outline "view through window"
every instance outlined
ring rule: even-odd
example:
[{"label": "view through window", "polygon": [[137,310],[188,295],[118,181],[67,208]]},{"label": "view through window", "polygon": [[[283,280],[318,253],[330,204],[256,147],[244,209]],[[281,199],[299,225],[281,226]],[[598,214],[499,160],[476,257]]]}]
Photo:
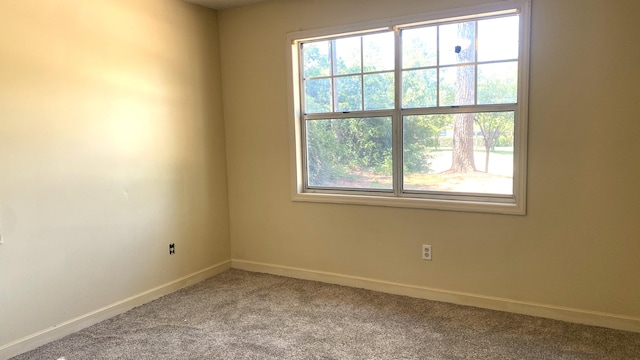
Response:
[{"label": "view through window", "polygon": [[347,35],[340,35],[301,40],[297,43],[300,121],[302,139],[303,190],[315,193],[352,193],[424,199],[428,198],[507,203],[516,201],[518,171],[518,151],[523,151],[524,112],[522,90],[522,60],[521,11],[495,12],[416,24]]}]

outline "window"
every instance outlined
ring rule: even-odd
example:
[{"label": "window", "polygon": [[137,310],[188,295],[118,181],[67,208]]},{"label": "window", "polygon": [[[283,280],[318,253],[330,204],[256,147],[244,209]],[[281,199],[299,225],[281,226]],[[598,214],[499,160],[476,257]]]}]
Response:
[{"label": "window", "polygon": [[293,33],[288,36],[291,46],[290,80],[292,119],[294,200],[521,214],[525,212],[527,103],[528,73],[529,0],[516,0],[463,9],[329,29]]}]

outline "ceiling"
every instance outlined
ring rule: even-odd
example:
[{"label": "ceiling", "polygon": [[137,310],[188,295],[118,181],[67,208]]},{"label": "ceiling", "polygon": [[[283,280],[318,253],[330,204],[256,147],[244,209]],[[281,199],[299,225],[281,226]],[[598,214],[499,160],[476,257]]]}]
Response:
[{"label": "ceiling", "polygon": [[266,0],[183,0],[185,1],[215,9],[223,9],[245,5],[261,2]]}]

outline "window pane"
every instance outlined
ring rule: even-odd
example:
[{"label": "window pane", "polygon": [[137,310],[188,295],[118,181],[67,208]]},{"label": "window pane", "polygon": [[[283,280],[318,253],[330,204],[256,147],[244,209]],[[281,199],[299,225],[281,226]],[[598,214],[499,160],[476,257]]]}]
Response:
[{"label": "window pane", "polygon": [[364,74],[364,102],[365,110],[369,110],[392,109],[394,106],[394,73],[379,73],[375,74]]},{"label": "window pane", "polygon": [[473,62],[475,61],[475,22],[465,22],[440,26],[439,25],[440,37],[439,49],[440,53],[440,65],[448,65]]},{"label": "window pane", "polygon": [[437,27],[428,27],[424,28],[420,28],[407,30],[402,31],[402,65],[403,69],[420,67],[437,66]]},{"label": "window pane", "polygon": [[507,17],[499,18],[478,21],[478,61],[490,61],[516,59],[518,58],[519,36],[519,16],[511,16]]},{"label": "window pane", "polygon": [[392,124],[391,117],[377,117],[375,118],[359,118],[316,120],[310,120],[306,122],[307,159],[308,183],[310,187],[367,189],[392,189]]},{"label": "window pane", "polygon": [[513,103],[517,103],[517,74],[518,62],[505,62],[498,63],[478,65],[478,104],[490,104]]},{"label": "window pane", "polygon": [[437,69],[427,69],[423,70],[403,71],[402,86],[403,90],[402,103],[402,108],[433,107],[437,105]]},{"label": "window pane", "polygon": [[338,75],[360,73],[361,71],[361,37],[353,37],[351,38],[346,38],[334,40],[335,48],[335,74]]},{"label": "window pane", "polygon": [[[454,114],[404,116],[403,121],[403,190],[412,191],[448,192],[511,195],[513,191],[513,166],[514,112],[487,112],[466,114],[473,117],[473,150],[466,153],[454,148]],[[471,158],[470,162],[475,165],[475,171],[455,171],[453,151],[457,152],[456,159]]]},{"label": "window pane", "polygon": [[474,66],[457,66],[453,67],[440,68],[440,106],[473,105],[475,100],[475,85]]},{"label": "window pane", "polygon": [[363,58],[364,64],[364,71],[367,72],[393,70],[395,64],[394,41],[395,41],[393,32],[387,32],[383,33],[363,36],[363,48],[364,54]]},{"label": "window pane", "polygon": [[305,86],[305,113],[310,113],[331,112],[331,83],[330,79],[317,79],[315,80],[307,80],[304,82]]},{"label": "window pane", "polygon": [[348,76],[335,78],[336,92],[336,111],[357,111],[362,110],[362,79],[360,75],[355,76]]},{"label": "window pane", "polygon": [[330,75],[330,41],[320,41],[322,42],[308,43],[304,43],[303,48],[304,78],[326,76]]}]

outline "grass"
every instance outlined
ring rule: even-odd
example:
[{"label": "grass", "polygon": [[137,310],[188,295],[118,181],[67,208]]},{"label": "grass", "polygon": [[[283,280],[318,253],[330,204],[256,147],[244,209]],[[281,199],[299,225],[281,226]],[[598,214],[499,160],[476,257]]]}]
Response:
[{"label": "grass", "polygon": [[404,183],[405,190],[424,191],[447,191],[473,193],[512,194],[512,178],[505,176],[481,172],[471,172],[469,173],[457,173],[415,174],[409,174],[405,176]]},{"label": "grass", "polygon": [[[513,151],[511,148],[499,148],[490,152],[491,154],[512,155],[513,155]],[[440,147],[442,148],[435,149],[435,148],[429,151],[433,153],[438,152],[451,152],[453,148],[447,147],[446,148]],[[475,148],[473,153],[486,153],[486,149],[481,149]],[[505,150],[507,149],[511,149],[512,150]]]},{"label": "grass", "polygon": [[[477,193],[506,194],[512,194],[512,177],[480,172],[472,172],[470,173],[447,173],[425,174],[417,173],[411,174],[407,174],[404,179],[404,184],[405,190],[420,191],[443,191]],[[392,177],[385,174],[363,173],[358,174],[350,174],[350,176],[326,185],[339,188],[372,189],[392,189]]]},{"label": "grass", "polygon": [[[492,154],[489,168],[493,173],[487,173],[480,171],[465,173],[447,173],[451,163],[451,148],[431,149],[433,155],[430,160],[431,173],[404,173],[404,190],[417,191],[450,192],[497,194],[512,194],[513,181],[512,176],[513,152],[512,148],[504,147],[498,147]],[[388,189],[392,189],[392,177],[390,173],[382,173],[371,170],[358,169],[349,171],[338,179],[326,183],[326,187],[356,189]],[[475,149],[476,166],[482,171],[484,167],[485,151],[481,149]]]}]

